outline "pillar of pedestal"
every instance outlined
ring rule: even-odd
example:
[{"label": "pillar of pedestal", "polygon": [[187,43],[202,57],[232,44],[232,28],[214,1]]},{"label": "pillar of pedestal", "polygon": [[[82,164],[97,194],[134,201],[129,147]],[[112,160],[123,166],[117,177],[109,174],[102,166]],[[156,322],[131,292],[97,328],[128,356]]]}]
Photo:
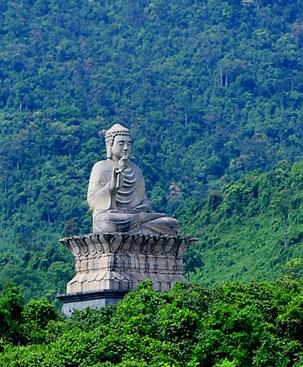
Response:
[{"label": "pillar of pedestal", "polygon": [[96,233],[80,236],[69,237],[59,240],[73,253],[75,260],[75,276],[67,285],[66,293],[57,297],[63,301],[63,311],[67,316],[75,309],[82,309],[88,307],[101,307],[107,304],[116,303],[127,292],[134,289],[141,280],[150,279],[155,290],[162,291],[169,290],[174,283],[186,281],[183,268],[183,254],[190,243],[196,239],[177,236],[175,237],[159,235],[127,234],[107,234]]}]

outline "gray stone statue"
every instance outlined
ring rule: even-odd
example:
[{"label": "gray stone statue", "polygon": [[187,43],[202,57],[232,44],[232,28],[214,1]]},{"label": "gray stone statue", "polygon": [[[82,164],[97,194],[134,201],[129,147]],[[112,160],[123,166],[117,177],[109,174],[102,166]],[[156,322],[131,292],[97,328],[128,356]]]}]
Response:
[{"label": "gray stone statue", "polygon": [[107,160],[97,161],[93,167],[90,178],[87,198],[89,206],[93,212],[93,233],[135,233],[167,235],[174,236],[178,234],[179,226],[179,222],[175,219],[169,217],[162,213],[157,213],[152,210],[146,195],[144,179],[140,168],[135,164],[129,160],[132,143],[129,129],[126,128],[119,124],[114,124],[105,134],[105,140],[107,152]]}]

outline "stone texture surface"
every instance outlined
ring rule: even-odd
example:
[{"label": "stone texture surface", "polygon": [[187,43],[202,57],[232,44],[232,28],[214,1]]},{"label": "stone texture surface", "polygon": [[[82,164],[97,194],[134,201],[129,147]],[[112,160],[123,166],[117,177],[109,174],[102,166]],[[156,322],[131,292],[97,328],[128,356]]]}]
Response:
[{"label": "stone texture surface", "polygon": [[75,236],[62,239],[61,242],[71,251],[75,258],[75,266],[76,276],[67,284],[67,294],[71,294],[104,290],[128,291],[134,289],[140,281],[147,279],[151,279],[155,290],[164,291],[170,289],[175,282],[186,280],[183,274],[183,255],[185,250],[191,242],[196,239],[177,236],[150,235],[117,233],[118,234],[100,234],[95,233],[81,236]]},{"label": "stone texture surface", "polygon": [[179,223],[176,219],[169,217],[162,213],[157,213],[152,210],[151,206],[146,194],[144,178],[141,169],[129,159],[131,152],[132,140],[128,129],[119,124],[115,124],[110,129],[105,132],[105,139],[107,151],[107,159],[96,162],[93,167],[90,176],[88,188],[87,198],[89,206],[93,213],[93,233],[114,233],[133,233],[156,234],[175,236],[179,231]]},{"label": "stone texture surface", "polygon": [[82,310],[86,308],[98,309],[108,305],[115,304],[128,292],[124,291],[112,291],[104,290],[102,291],[91,292],[67,294],[58,295],[57,298],[63,301],[62,311],[66,317],[70,317],[75,310]]},{"label": "stone texture surface", "polygon": [[144,177],[139,167],[129,160],[132,142],[129,130],[118,123],[105,132],[105,138],[107,153],[107,159],[95,163],[90,176],[87,198],[89,206],[93,213],[93,233],[85,235],[65,238],[60,241],[73,253],[75,260],[75,276],[67,285],[66,294],[57,296],[63,301],[63,312],[67,317],[75,309],[82,309],[88,307],[98,308],[110,303],[116,303],[128,291],[135,289],[139,282],[146,279],[151,279],[154,290],[163,291],[169,290],[177,281],[182,282],[186,280],[183,274],[183,255],[188,245],[196,239],[179,236],[179,222],[175,219],[153,211],[146,195]]}]

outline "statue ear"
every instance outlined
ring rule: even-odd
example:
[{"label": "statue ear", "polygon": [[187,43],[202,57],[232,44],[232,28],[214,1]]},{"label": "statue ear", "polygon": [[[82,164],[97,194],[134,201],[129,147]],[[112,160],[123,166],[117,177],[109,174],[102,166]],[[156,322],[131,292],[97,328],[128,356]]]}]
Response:
[{"label": "statue ear", "polygon": [[111,145],[112,144],[108,143],[106,145],[106,155],[107,159],[111,159],[112,156]]}]

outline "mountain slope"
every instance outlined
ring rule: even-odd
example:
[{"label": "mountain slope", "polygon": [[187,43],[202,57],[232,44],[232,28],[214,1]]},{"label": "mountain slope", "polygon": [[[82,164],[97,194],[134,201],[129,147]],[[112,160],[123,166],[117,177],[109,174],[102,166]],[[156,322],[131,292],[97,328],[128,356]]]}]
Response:
[{"label": "mountain slope", "polygon": [[[237,280],[246,281],[270,279],[276,279],[285,274],[289,274],[298,267],[302,267],[303,251],[303,162],[296,163],[291,166],[282,161],[274,170],[261,174],[254,173],[244,176],[239,180],[225,186],[222,192],[211,192],[202,209],[197,210],[192,223],[189,218],[184,226],[187,233],[195,233],[200,241],[187,253],[187,263],[190,269],[190,279],[211,285],[229,280]],[[182,213],[185,222],[188,214],[195,209],[189,205]],[[201,256],[203,260],[203,267],[194,268],[201,265]],[[195,266],[194,261],[195,257],[199,260]],[[299,275],[301,270],[297,269]]]},{"label": "mountain slope", "polygon": [[[301,1],[246,0],[204,1],[192,0],[172,1],[94,0],[82,2],[75,0],[24,0],[14,1],[1,0],[0,5],[0,148],[0,284],[10,278],[26,288],[29,295],[48,293],[52,295],[62,289],[72,270],[68,253],[57,244],[60,237],[69,234],[90,231],[90,216],[84,199],[90,168],[103,154],[103,146],[98,137],[99,130],[110,126],[113,121],[121,122],[131,128],[134,136],[134,159],[143,170],[151,199],[156,209],[173,214],[190,199],[200,208],[209,191],[216,190],[250,172],[270,170],[279,160],[296,161],[302,160],[303,85],[302,80],[303,56],[303,19]],[[201,226],[197,216],[188,223],[188,228]],[[187,217],[193,218],[193,211]]]}]

